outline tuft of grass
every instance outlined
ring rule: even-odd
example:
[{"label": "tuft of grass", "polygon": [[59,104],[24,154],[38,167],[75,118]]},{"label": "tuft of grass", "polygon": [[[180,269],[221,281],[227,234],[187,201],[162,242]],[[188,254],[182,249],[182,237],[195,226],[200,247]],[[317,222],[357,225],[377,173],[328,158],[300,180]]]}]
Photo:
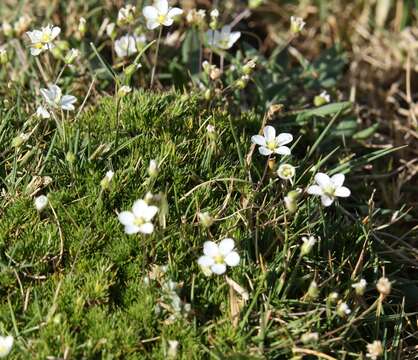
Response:
[{"label": "tuft of grass", "polygon": [[[380,254],[378,222],[372,200],[366,209],[356,206],[370,195],[355,191],[362,187],[350,181],[354,200],[323,211],[316,199],[302,197],[297,211],[293,216],[285,210],[282,199],[293,186],[277,180],[269,171],[262,186],[258,185],[264,170],[263,160],[256,152],[249,163],[242,160],[250,149],[250,135],[257,133],[261,124],[258,116],[250,111],[234,117],[223,107],[206,108],[199,94],[157,93],[138,91],[124,98],[120,105],[120,126],[116,148],[116,104],[113,98],[106,98],[75,121],[63,123],[65,137],[59,136],[54,124],[45,122],[43,131],[35,131],[26,143],[5,155],[1,169],[9,195],[1,198],[0,247],[1,285],[0,316],[1,331],[15,334],[16,344],[10,359],[34,358],[166,359],[170,340],[179,341],[178,358],[187,359],[275,359],[311,355],[339,359],[362,358],[366,343],[380,338],[384,342],[388,359],[402,351],[402,337],[416,331],[409,317],[414,316],[413,294],[407,295],[401,288],[412,285],[402,273],[408,267]],[[321,155],[329,145],[320,141],[312,149],[309,137],[302,134],[306,125],[288,128],[289,121],[273,120],[271,124],[281,131],[289,130],[302,136],[295,147],[297,154],[286,160],[299,165],[295,187],[304,187],[312,181],[311,166],[331,170],[340,164],[338,150],[325,158]],[[227,277],[204,277],[196,262],[207,239],[216,241],[233,236],[242,259],[239,266],[228,272]],[[154,194],[153,200],[160,208],[156,232],[149,236],[127,236],[117,219],[117,212],[130,208],[134,201],[145,196],[148,191]],[[394,284],[390,298],[382,299],[373,285],[384,273]],[[348,303],[353,313],[346,318],[339,317],[328,295],[338,291],[340,300]],[[300,255],[301,236],[311,234],[321,239],[308,256]],[[39,215],[33,206],[33,193],[49,195],[50,207]],[[12,124],[20,122],[12,108],[2,135],[7,143],[14,136]],[[362,276],[370,282],[364,297],[356,296],[351,285]],[[198,224],[197,213],[207,211],[216,219],[214,225],[206,229]],[[159,160],[161,170],[156,178],[150,178],[146,170],[151,159]],[[116,172],[109,190],[102,190],[100,182],[109,168]],[[311,332],[318,333],[318,341],[302,343],[301,336]],[[318,283],[318,294],[313,297],[306,294],[312,281]],[[212,140],[205,129],[208,124],[214,125],[218,135]],[[346,159],[348,172],[354,172],[356,163]],[[324,126],[320,139],[325,139],[330,127]]]}]

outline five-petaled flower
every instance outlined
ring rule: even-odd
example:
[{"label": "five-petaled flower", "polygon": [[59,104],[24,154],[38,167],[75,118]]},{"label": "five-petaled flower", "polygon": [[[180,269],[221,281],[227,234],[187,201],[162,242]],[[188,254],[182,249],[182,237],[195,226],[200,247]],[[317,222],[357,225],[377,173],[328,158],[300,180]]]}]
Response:
[{"label": "five-petaled flower", "polygon": [[225,25],[220,31],[216,30],[207,30],[206,35],[207,41],[209,46],[220,49],[225,50],[230,49],[241,36],[241,32],[235,31],[236,32],[231,31],[232,29],[230,25]]},{"label": "five-petaled flower", "polygon": [[153,6],[145,6],[143,9],[143,14],[146,19],[146,25],[148,29],[152,30],[157,28],[161,26],[172,26],[175,17],[180,15],[184,12],[182,9],[175,7],[169,7],[168,0],[155,0]]},{"label": "five-petaled flower", "polygon": [[44,88],[40,90],[47,104],[53,108],[58,108],[63,110],[67,110],[71,111],[76,109],[73,104],[78,100],[74,96],[70,95],[62,95],[62,91],[59,86],[54,84],[48,85],[48,89],[44,89]]},{"label": "five-petaled flower", "polygon": [[266,126],[263,131],[265,136],[257,135],[252,136],[251,141],[255,144],[260,145],[259,152],[263,155],[268,156],[272,154],[287,155],[291,155],[291,150],[285,145],[289,143],[293,140],[293,136],[288,133],[282,133],[276,136],[276,130],[271,126]]},{"label": "five-petaled flower", "polygon": [[238,253],[234,249],[235,245],[234,240],[230,238],[226,238],[218,244],[209,240],[204,243],[203,253],[205,254],[198,259],[198,263],[201,267],[203,271],[209,275],[213,273],[219,275],[225,273],[227,265],[231,267],[237,266],[240,261],[240,257]]},{"label": "five-petaled flower", "polygon": [[41,30],[37,30],[31,31],[26,32],[31,42],[30,47],[31,55],[36,56],[40,54],[44,51],[53,49],[55,45],[53,44],[53,40],[58,36],[61,31],[62,30],[58,27],[50,25],[46,25],[48,26],[41,28]]},{"label": "five-petaled flower", "polygon": [[143,200],[136,200],[133,205],[132,211],[125,211],[121,212],[118,216],[119,221],[125,226],[125,234],[135,234],[137,233],[150,234],[154,231],[154,226],[151,221],[156,214],[159,209],[155,206],[149,205]]},{"label": "five-petaled flower", "polygon": [[13,336],[9,336],[3,337],[5,336],[0,336],[0,358],[6,357],[10,352],[12,348],[14,341],[14,340]]},{"label": "five-petaled flower", "polygon": [[346,177],[342,174],[336,174],[331,177],[324,173],[317,173],[315,176],[316,185],[309,186],[307,190],[308,194],[319,196],[321,197],[321,201],[323,206],[327,207],[331,205],[337,197],[349,197],[351,193],[349,189],[343,186]]}]

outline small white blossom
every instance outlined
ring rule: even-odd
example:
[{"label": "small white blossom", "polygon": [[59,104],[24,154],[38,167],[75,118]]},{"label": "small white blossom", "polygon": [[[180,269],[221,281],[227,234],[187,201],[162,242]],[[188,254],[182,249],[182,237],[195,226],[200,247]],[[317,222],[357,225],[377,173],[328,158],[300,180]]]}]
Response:
[{"label": "small white blossom", "polygon": [[198,259],[198,263],[206,273],[210,274],[214,273],[215,274],[220,275],[226,272],[227,265],[231,267],[237,266],[240,261],[240,257],[238,253],[234,249],[235,245],[234,240],[230,238],[226,238],[218,244],[211,241],[206,241],[204,244],[204,250],[203,248],[204,255]]},{"label": "small white blossom", "polygon": [[342,174],[336,174],[330,177],[326,174],[322,173],[317,173],[315,176],[316,185],[309,186],[307,190],[308,194],[319,196],[321,197],[321,201],[323,206],[327,207],[331,205],[337,197],[349,197],[351,193],[349,189],[343,186],[346,177]]},{"label": "small white blossom", "polygon": [[134,17],[136,9],[136,7],[129,4],[119,10],[117,18],[117,24],[120,26],[132,24],[134,21]]},{"label": "small white blossom", "polygon": [[153,6],[145,6],[143,10],[143,14],[146,19],[146,25],[148,29],[152,30],[157,28],[161,26],[172,26],[175,17],[180,15],[184,12],[182,9],[175,7],[169,7],[168,0],[155,0]]},{"label": "small white blossom", "polygon": [[272,154],[286,155],[290,155],[291,151],[287,146],[283,146],[289,143],[293,140],[293,136],[288,133],[282,133],[276,136],[276,131],[274,127],[270,126],[266,126],[263,131],[265,136],[257,135],[252,136],[251,141],[255,144],[259,145],[259,152],[263,155],[268,156]]},{"label": "small white blossom", "polygon": [[159,165],[157,161],[153,159],[151,159],[149,164],[148,171],[149,176],[152,177],[156,177],[158,175],[159,171]]},{"label": "small white blossom", "polygon": [[214,19],[217,19],[219,16],[219,10],[217,9],[213,9],[210,13],[210,17]]},{"label": "small white blossom", "polygon": [[125,226],[125,234],[134,234],[139,232],[145,234],[151,234],[154,230],[154,225],[150,222],[156,214],[159,209],[155,206],[149,205],[143,200],[138,200],[133,203],[132,211],[125,211],[121,212],[118,216],[119,221]]},{"label": "small white blossom", "polygon": [[140,46],[144,44],[146,40],[145,36],[143,35],[141,36],[131,35],[127,35],[123,36],[115,41],[115,46],[114,44],[115,51],[118,57],[125,57],[130,56],[138,52]]},{"label": "small white blossom", "polygon": [[302,18],[298,17],[291,16],[290,20],[291,22],[290,28],[291,32],[296,33],[294,34],[298,33],[303,30],[303,29],[306,24]]},{"label": "small white blossom", "polygon": [[0,358],[3,358],[7,356],[10,352],[12,348],[14,341],[14,340],[13,336],[9,336],[3,337],[5,336],[0,336]]},{"label": "small white blossom", "polygon": [[37,30],[26,32],[26,33],[30,39],[31,43],[30,45],[31,53],[34,57],[38,55],[44,51],[53,49],[55,46],[52,41],[58,36],[61,31],[62,30],[58,27],[50,25],[46,25],[48,26],[41,28],[41,30]]},{"label": "small white blossom", "polygon": [[281,164],[278,169],[277,172],[277,174],[281,179],[286,180],[292,180],[295,175],[295,167],[289,164]]},{"label": "small white blossom", "polygon": [[237,32],[232,32],[231,26],[225,25],[220,31],[216,30],[207,30],[206,35],[207,41],[209,46],[220,49],[225,50],[230,49],[241,36],[241,32],[235,31]]},{"label": "small white blossom", "polygon": [[108,190],[110,187],[111,182],[114,176],[114,172],[111,170],[110,170],[106,172],[105,177],[101,180],[100,184],[103,190]]},{"label": "small white blossom", "polygon": [[59,86],[52,84],[48,86],[48,89],[44,89],[44,88],[40,90],[47,104],[53,108],[57,108],[70,111],[75,110],[74,104],[77,100],[75,96],[69,95],[62,95],[62,91]]},{"label": "small white blossom", "polygon": [[118,91],[117,95],[120,97],[124,97],[125,96],[132,91],[132,88],[126,85],[123,85]]},{"label": "small white blossom", "polygon": [[373,343],[369,344],[367,344],[367,353],[366,357],[372,359],[372,360],[376,360],[382,355],[383,355],[384,350],[381,341],[377,340],[376,339]]},{"label": "small white blossom", "polygon": [[319,95],[315,96],[314,101],[314,105],[317,106],[321,106],[326,104],[330,102],[331,101],[331,97],[330,96],[327,92],[328,91],[322,91]]},{"label": "small white blossom", "polygon": [[41,196],[36,197],[34,201],[34,203],[35,207],[38,212],[41,212],[46,208],[48,204],[48,200],[47,196],[43,195],[39,195]]},{"label": "small white blossom", "polygon": [[36,116],[39,118],[43,119],[47,119],[51,117],[50,113],[48,111],[45,107],[41,106],[38,106],[36,113]]},{"label": "small white blossom", "polygon": [[204,24],[206,13],[206,11],[202,9],[198,10],[194,9],[192,9],[187,13],[186,18],[187,22],[192,25],[200,26]]},{"label": "small white blossom", "polygon": [[363,295],[365,291],[367,285],[367,281],[366,280],[362,278],[359,282],[352,284],[352,289],[353,287],[358,295]]}]

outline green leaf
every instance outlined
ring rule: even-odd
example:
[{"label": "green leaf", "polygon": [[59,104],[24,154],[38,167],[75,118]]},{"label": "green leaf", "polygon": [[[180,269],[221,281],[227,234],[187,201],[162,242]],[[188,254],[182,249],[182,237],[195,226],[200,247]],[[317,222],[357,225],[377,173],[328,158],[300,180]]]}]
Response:
[{"label": "green leaf", "polygon": [[376,132],[379,127],[379,124],[377,123],[365,129],[360,131],[353,135],[353,138],[357,140],[364,140],[370,137]]},{"label": "green leaf", "polygon": [[297,122],[301,122],[305,120],[309,119],[313,117],[323,117],[335,115],[337,113],[342,113],[352,108],[352,102],[339,102],[330,104],[329,104],[316,108],[305,110],[299,113],[296,119]]}]

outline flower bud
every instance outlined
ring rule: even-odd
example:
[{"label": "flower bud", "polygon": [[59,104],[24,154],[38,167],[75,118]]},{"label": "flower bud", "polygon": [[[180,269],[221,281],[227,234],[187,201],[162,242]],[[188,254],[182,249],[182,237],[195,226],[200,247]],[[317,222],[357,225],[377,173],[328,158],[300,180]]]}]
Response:
[{"label": "flower bud", "polygon": [[72,151],[68,151],[66,155],[66,160],[71,166],[76,160],[76,156]]},{"label": "flower bud", "polygon": [[250,79],[248,75],[244,75],[244,76],[237,80],[235,84],[238,89],[242,89],[246,88],[247,85]]},{"label": "flower bud", "polygon": [[43,195],[39,195],[41,196],[36,197],[34,201],[34,203],[35,207],[38,212],[41,212],[46,208],[48,204],[48,200],[47,196]]},{"label": "flower bud", "polygon": [[389,295],[391,292],[391,282],[385,277],[381,277],[378,281],[376,285],[376,287],[380,294],[385,297]]},{"label": "flower bud", "polygon": [[152,178],[154,178],[158,176],[159,172],[159,166],[156,160],[152,159],[149,164],[148,171],[149,176]]},{"label": "flower bud", "polygon": [[129,4],[119,10],[117,18],[117,24],[118,26],[122,26],[129,25],[133,23],[135,19],[135,15],[136,7]]},{"label": "flower bud", "polygon": [[383,355],[384,351],[383,345],[382,345],[381,341],[377,340],[376,339],[373,343],[369,344],[367,344],[367,353],[366,357],[372,359],[372,360],[376,360],[378,358]]},{"label": "flower bud", "polygon": [[205,101],[206,100],[208,101],[212,99],[213,95],[213,91],[211,89],[207,89],[204,94]]},{"label": "flower bud", "polygon": [[168,340],[168,344],[167,357],[170,359],[175,359],[177,356],[179,342],[175,340]]},{"label": "flower bud", "polygon": [[206,128],[208,136],[211,141],[216,141],[218,136],[216,129],[213,125],[209,124]]},{"label": "flower bud", "polygon": [[364,295],[366,289],[367,283],[368,282],[364,279],[361,279],[359,282],[352,284],[352,288],[354,288],[357,295],[361,296]]},{"label": "flower bud", "polygon": [[142,65],[140,64],[132,64],[130,65],[124,69],[124,73],[127,77],[131,77],[138,69],[142,67]]},{"label": "flower bud", "polygon": [[344,318],[351,314],[351,310],[347,304],[348,303],[342,302],[340,302],[337,307],[336,311],[338,316]]},{"label": "flower bud", "polygon": [[109,190],[110,188],[111,182],[114,176],[114,172],[110,170],[106,173],[106,174],[104,178],[101,180],[100,184],[102,189],[105,190]]},{"label": "flower bud", "polygon": [[314,281],[312,281],[308,289],[308,290],[307,294],[308,298],[312,299],[316,299],[319,295],[319,289],[317,283]]},{"label": "flower bud", "polygon": [[304,334],[303,334],[300,339],[303,344],[315,343],[318,342],[319,338],[319,334],[316,332],[309,332]]},{"label": "flower bud", "polygon": [[2,48],[0,48],[0,64],[3,65],[7,64],[9,61],[9,57],[7,52],[6,49]]},{"label": "flower bud", "polygon": [[202,226],[206,228],[208,228],[214,223],[214,219],[212,218],[208,212],[200,213],[199,211],[198,215],[199,221]]},{"label": "flower bud", "polygon": [[339,294],[338,293],[334,291],[329,294],[327,298],[327,302],[330,304],[336,304],[338,300],[339,296]]},{"label": "flower bud", "polygon": [[107,36],[113,40],[115,39],[117,34],[116,32],[115,23],[109,23],[106,27],[106,32]]},{"label": "flower bud", "polygon": [[318,107],[322,106],[330,102],[330,95],[325,91],[324,91],[319,95],[315,96],[314,100],[314,104],[317,108]]},{"label": "flower bud", "polygon": [[126,85],[122,86],[119,90],[118,89],[117,96],[121,98],[126,96],[126,95],[132,91],[131,87],[130,87]]},{"label": "flower bud", "polygon": [[281,179],[286,180],[292,180],[292,179],[295,175],[295,167],[289,164],[281,164],[278,169],[277,172],[277,174]]},{"label": "flower bud", "polygon": [[304,256],[309,254],[316,243],[317,241],[314,236],[309,236],[309,238],[305,237],[302,237],[303,244],[301,248],[301,255]]},{"label": "flower bud", "polygon": [[2,27],[3,35],[4,33],[5,37],[9,38],[13,36],[14,32],[13,33],[13,28],[10,23],[6,22],[3,22]]},{"label": "flower bud", "polygon": [[80,55],[80,51],[77,49],[72,48],[66,55],[64,59],[64,62],[67,64],[72,64],[76,58]]},{"label": "flower bud", "polygon": [[305,25],[306,24],[302,18],[298,17],[291,16],[290,20],[291,22],[290,26],[290,30],[293,34],[297,34],[302,31]]},{"label": "flower bud", "polygon": [[245,75],[251,75],[254,70],[256,66],[256,59],[252,59],[249,61],[244,65],[242,70]]},{"label": "flower bud", "polygon": [[29,135],[25,134],[21,134],[17,136],[12,140],[12,147],[16,148],[16,149],[23,145],[29,138]]},{"label": "flower bud", "polygon": [[32,22],[32,18],[27,15],[24,15],[20,17],[19,18],[14,24],[14,32],[15,32],[17,36],[19,36],[26,32],[29,28]]},{"label": "flower bud", "polygon": [[86,19],[83,17],[82,16],[79,20],[78,28],[78,32],[81,37],[85,37],[84,36],[87,30],[86,25]]}]

